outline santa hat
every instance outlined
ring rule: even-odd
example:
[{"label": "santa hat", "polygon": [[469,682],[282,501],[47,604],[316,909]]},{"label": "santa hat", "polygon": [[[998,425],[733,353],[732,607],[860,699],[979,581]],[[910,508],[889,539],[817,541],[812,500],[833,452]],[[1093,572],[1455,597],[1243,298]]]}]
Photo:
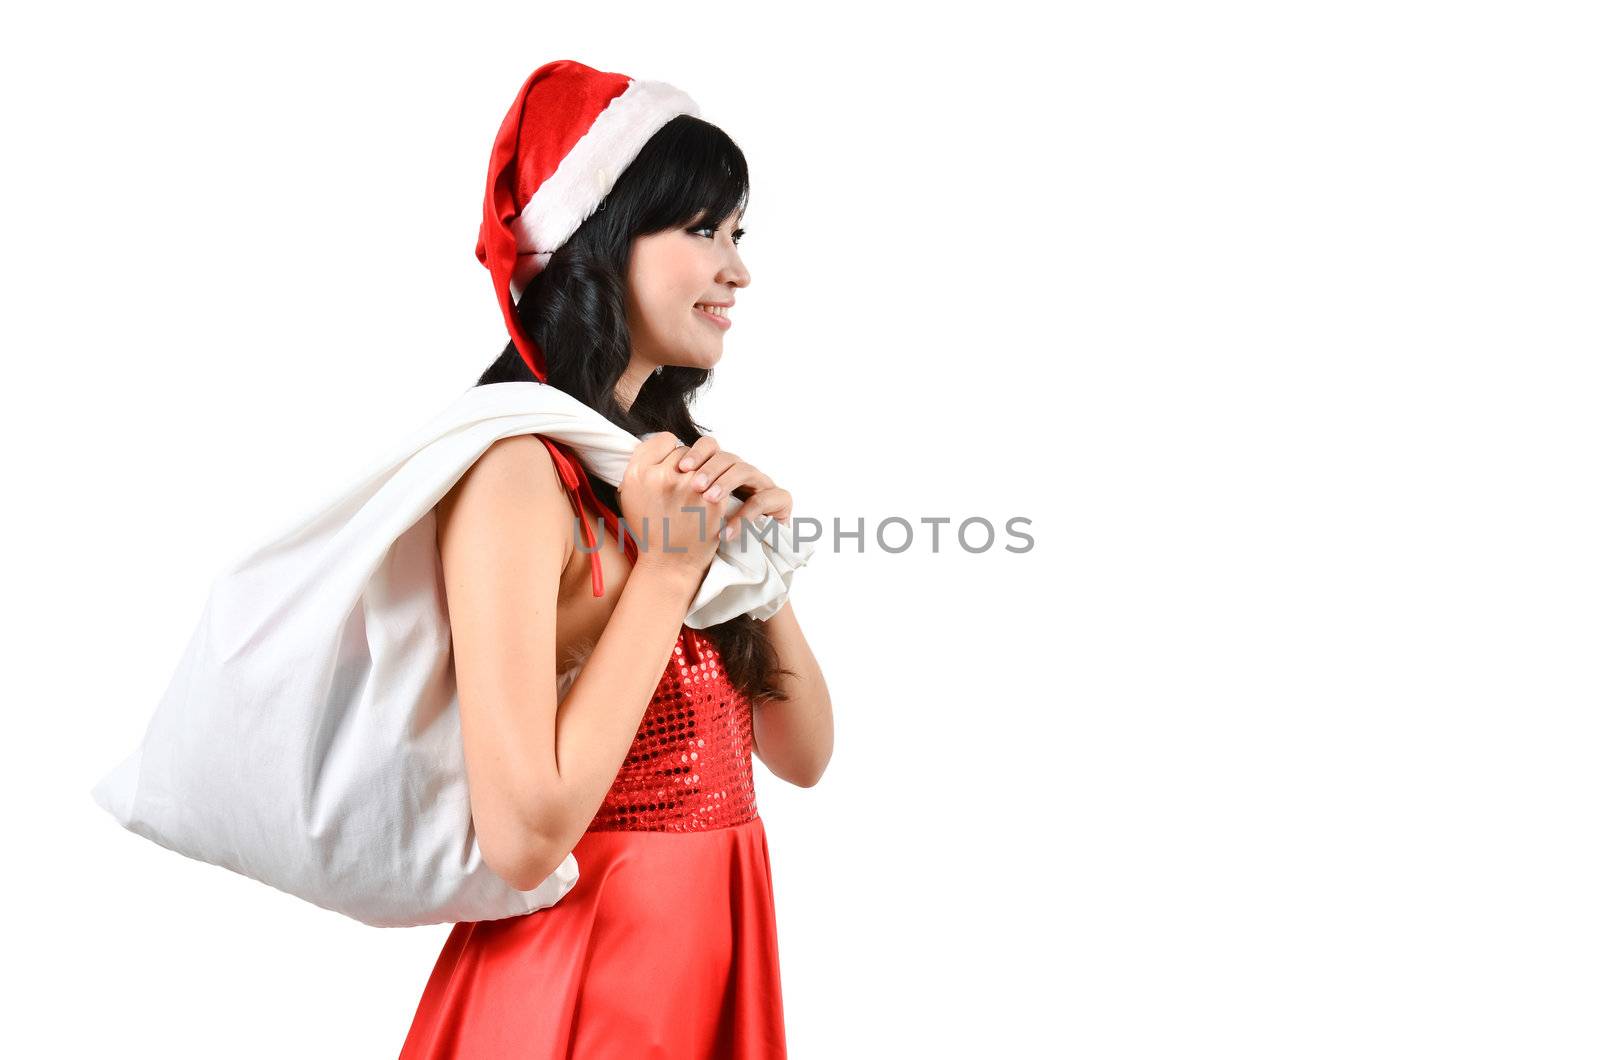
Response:
[{"label": "santa hat", "polygon": [[[490,272],[511,339],[536,380],[547,381],[543,353],[521,326],[514,303],[549,259],[598,208],[616,180],[655,133],[678,115],[699,116],[699,107],[686,93],[666,83],[635,80],[622,74],[602,72],[572,60],[556,60],[536,69],[523,85],[501,125],[491,153],[484,208],[475,254]],[[604,594],[598,545],[581,507],[585,500],[599,511],[607,528],[621,540],[629,560],[637,560],[637,544],[621,532],[617,515],[596,497],[580,460],[562,445],[542,436],[581,525],[590,560],[593,595]]]},{"label": "santa hat", "polygon": [[537,380],[547,378],[543,354],[520,325],[514,302],[553,254],[600,205],[618,177],[655,133],[678,115],[699,116],[699,107],[686,93],[666,83],[635,80],[623,74],[602,72],[572,60],[556,60],[536,69],[523,85],[499,129],[490,159],[483,217],[475,254],[489,270],[512,341]]}]

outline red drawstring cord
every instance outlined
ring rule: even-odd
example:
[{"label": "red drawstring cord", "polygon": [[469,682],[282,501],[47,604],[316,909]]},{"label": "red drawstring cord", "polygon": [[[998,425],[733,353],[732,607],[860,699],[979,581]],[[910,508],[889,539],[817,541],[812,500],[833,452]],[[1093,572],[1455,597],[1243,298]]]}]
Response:
[{"label": "red drawstring cord", "polygon": [[637,563],[637,545],[631,535],[625,536],[621,533],[620,520],[594,493],[586,472],[577,458],[568,454],[564,446],[540,435],[536,435],[550,453],[582,528],[584,544],[589,553],[592,589],[594,597],[603,597],[603,582],[598,543],[583,510],[583,500],[587,499],[594,508],[600,512],[603,524],[623,543],[625,555],[631,563]]}]

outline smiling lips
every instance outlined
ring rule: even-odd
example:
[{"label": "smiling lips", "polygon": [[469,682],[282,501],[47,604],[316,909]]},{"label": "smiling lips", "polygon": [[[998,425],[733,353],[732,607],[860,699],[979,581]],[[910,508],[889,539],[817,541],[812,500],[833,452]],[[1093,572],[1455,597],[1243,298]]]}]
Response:
[{"label": "smiling lips", "polygon": [[697,304],[692,308],[697,315],[711,322],[720,329],[725,330],[731,327],[732,321],[727,316],[719,314],[726,312],[725,308],[719,308],[715,310],[709,310],[702,308],[702,304]]}]

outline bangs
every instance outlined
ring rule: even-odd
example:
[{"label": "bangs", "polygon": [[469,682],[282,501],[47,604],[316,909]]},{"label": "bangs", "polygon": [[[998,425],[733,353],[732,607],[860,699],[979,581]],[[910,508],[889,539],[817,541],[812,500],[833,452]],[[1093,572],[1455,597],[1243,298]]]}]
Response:
[{"label": "bangs", "polygon": [[718,127],[693,116],[679,115],[654,134],[616,183],[640,184],[644,187],[622,189],[624,194],[638,194],[641,207],[638,217],[641,233],[655,232],[701,220],[718,226],[747,204],[749,191],[748,166],[743,152],[731,138]]}]

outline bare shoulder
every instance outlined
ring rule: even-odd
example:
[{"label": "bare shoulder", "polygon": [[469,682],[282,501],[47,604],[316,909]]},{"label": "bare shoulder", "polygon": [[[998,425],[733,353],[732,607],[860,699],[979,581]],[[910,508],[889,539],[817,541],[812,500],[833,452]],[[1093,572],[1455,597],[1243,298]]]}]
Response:
[{"label": "bare shoulder", "polygon": [[437,504],[441,547],[452,537],[476,544],[506,537],[507,528],[520,528],[516,538],[523,547],[535,541],[561,543],[571,507],[552,458],[544,443],[535,435],[517,435],[494,441]]}]

